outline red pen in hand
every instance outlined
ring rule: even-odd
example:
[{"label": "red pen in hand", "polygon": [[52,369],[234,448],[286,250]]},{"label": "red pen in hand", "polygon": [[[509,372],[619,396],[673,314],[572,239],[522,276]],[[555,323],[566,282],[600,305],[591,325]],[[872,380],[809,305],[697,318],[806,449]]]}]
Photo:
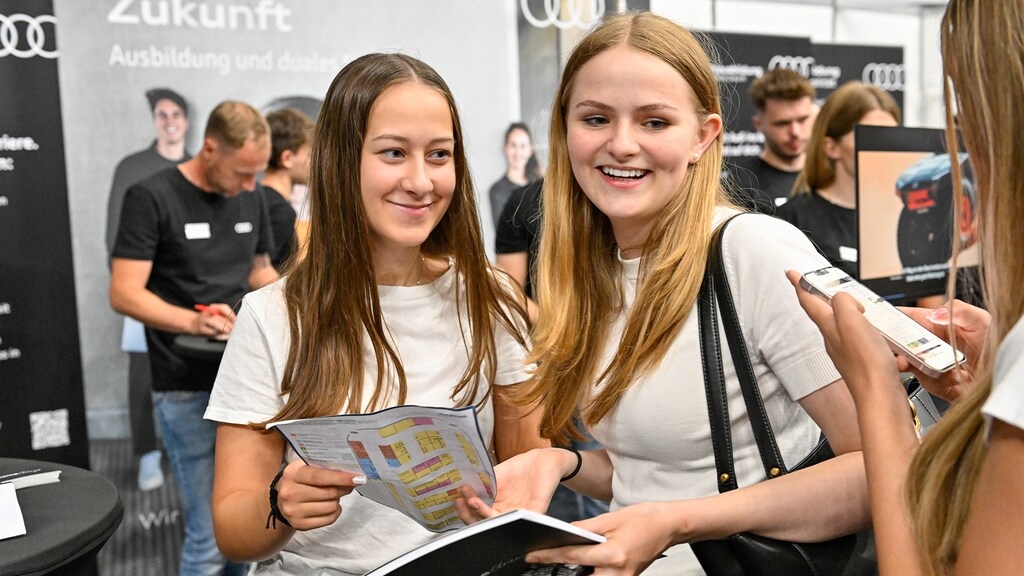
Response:
[{"label": "red pen in hand", "polygon": [[195,304],[195,309],[201,312],[205,312],[216,315],[222,317],[227,318],[227,315],[217,309],[207,305],[201,304]]}]

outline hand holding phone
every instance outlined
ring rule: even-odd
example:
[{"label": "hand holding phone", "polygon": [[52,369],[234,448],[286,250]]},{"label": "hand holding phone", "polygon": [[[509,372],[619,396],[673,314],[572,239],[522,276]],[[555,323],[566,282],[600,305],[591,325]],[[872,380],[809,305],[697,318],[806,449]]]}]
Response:
[{"label": "hand holding phone", "polygon": [[855,298],[864,308],[864,316],[883,336],[893,351],[906,359],[912,366],[935,379],[966,359],[964,354],[953,347],[841,270],[832,266],[804,274],[800,280],[801,286],[809,292],[829,302],[838,292],[846,292]]}]

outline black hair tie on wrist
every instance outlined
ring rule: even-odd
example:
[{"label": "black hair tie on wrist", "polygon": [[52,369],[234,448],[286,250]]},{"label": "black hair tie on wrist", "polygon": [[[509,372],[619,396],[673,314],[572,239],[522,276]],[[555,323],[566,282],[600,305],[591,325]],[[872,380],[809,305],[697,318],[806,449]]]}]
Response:
[{"label": "black hair tie on wrist", "polygon": [[559,448],[573,452],[577,458],[577,463],[575,469],[569,474],[565,476],[560,479],[560,483],[570,480],[576,476],[580,471],[582,466],[583,460],[582,456],[578,449],[574,447],[570,446],[557,446]]},{"label": "black hair tie on wrist", "polygon": [[278,521],[287,526],[291,527],[291,525],[281,512],[278,506],[278,492],[276,487],[278,482],[281,478],[285,469],[286,464],[279,471],[270,484],[269,489],[269,498],[270,512],[267,519],[266,529],[270,529],[273,521],[273,527],[276,531]]}]

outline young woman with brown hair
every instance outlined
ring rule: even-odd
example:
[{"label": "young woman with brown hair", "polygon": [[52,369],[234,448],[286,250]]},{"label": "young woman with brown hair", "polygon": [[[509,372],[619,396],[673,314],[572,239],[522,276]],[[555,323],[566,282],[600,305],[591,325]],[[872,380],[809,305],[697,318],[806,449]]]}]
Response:
[{"label": "young woman with brown hair", "polygon": [[[230,557],[257,561],[256,574],[338,573],[359,575],[429,540],[433,535],[399,512],[365,498],[352,490],[366,478],[307,466],[290,451],[279,434],[262,430],[268,421],[373,411],[402,404],[476,407],[484,438],[494,437],[498,460],[540,444],[536,421],[508,402],[509,389],[526,380],[526,314],[509,278],[487,265],[459,119],[450,89],[433,69],[413,57],[396,54],[372,54],[355,59],[337,75],[326,96],[313,138],[310,173],[311,227],[307,255],[285,279],[245,297],[222,363],[206,417],[219,422],[213,507],[218,546]],[[286,461],[276,487],[280,520],[269,527],[270,483]]]}]

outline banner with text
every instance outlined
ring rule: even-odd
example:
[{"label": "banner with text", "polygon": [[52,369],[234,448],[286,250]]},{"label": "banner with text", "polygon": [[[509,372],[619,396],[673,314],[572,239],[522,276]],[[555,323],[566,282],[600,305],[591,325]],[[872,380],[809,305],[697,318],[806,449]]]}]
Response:
[{"label": "banner with text", "polygon": [[1,456],[56,461],[88,469],[89,461],[71,243],[62,122],[58,78],[57,23],[51,1],[5,0],[0,11],[0,126],[0,398],[0,452]]},{"label": "banner with text", "polygon": [[776,68],[789,68],[808,78],[816,90],[816,99],[820,103],[842,84],[855,80],[878,86],[891,93],[902,110],[904,89],[903,48],[871,46],[827,44],[816,44],[805,38],[768,36],[732,33],[706,32],[713,50],[717,51],[717,62],[714,67],[722,99],[726,133],[724,153],[725,157],[754,156],[760,154],[764,141],[764,136],[754,128],[752,118],[756,112],[749,96],[750,84],[766,72]]}]

